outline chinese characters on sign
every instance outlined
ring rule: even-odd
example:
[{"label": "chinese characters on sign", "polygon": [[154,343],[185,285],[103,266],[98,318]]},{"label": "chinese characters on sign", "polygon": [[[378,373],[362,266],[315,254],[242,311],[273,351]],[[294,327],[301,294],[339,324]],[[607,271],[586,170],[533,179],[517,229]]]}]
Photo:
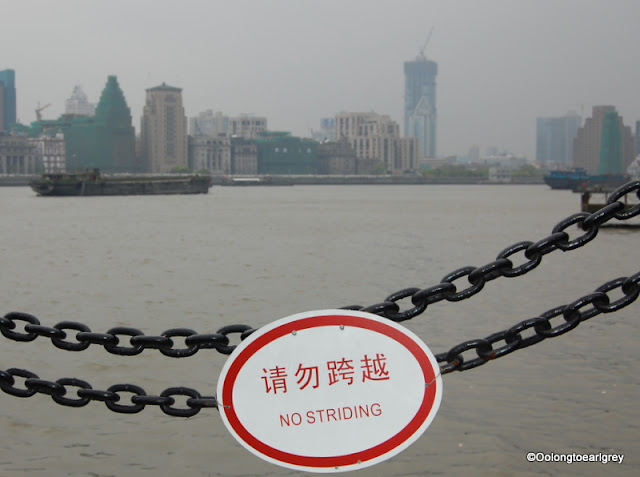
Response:
[{"label": "chinese characters on sign", "polygon": [[[342,358],[335,361],[327,361],[321,371],[321,366],[305,366],[300,362],[294,374],[295,381],[298,389],[318,389],[325,381],[321,382],[321,375],[326,378],[326,385],[332,386],[342,382],[349,386],[355,382],[378,381],[384,381],[390,378],[385,355],[377,352],[374,357],[366,354],[359,360],[358,372],[353,359]],[[265,386],[265,393],[281,394],[288,393],[288,380],[289,376],[285,367],[276,366],[271,368],[263,368],[264,374],[261,378]]]}]

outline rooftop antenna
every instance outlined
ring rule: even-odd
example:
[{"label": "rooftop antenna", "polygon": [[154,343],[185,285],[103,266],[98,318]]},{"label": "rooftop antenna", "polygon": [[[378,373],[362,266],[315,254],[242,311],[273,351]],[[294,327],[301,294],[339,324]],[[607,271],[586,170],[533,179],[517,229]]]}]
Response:
[{"label": "rooftop antenna", "polygon": [[434,28],[435,27],[432,27],[429,32],[427,36],[426,40],[424,44],[420,50],[420,58],[425,59],[426,59],[425,52],[433,32]]}]

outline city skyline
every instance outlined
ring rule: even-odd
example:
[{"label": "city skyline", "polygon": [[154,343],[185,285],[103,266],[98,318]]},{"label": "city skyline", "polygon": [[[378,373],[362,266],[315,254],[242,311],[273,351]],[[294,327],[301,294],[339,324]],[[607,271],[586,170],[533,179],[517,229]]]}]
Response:
[{"label": "city skyline", "polygon": [[[490,145],[535,159],[536,117],[561,116],[572,110],[586,118],[595,104],[614,104],[627,126],[640,119],[640,99],[635,92],[640,76],[630,54],[640,3],[628,0],[614,2],[566,0],[561,2],[545,0],[512,2],[500,0],[446,2],[405,0],[398,2],[372,0],[364,9],[361,2],[275,0],[271,2],[186,0],[177,8],[163,8],[163,1],[111,2],[107,3],[66,0],[60,4],[42,1],[18,2],[4,8],[5,18],[16,18],[0,31],[0,40],[4,46],[0,69],[15,69],[19,121],[25,124],[35,120],[37,104],[52,104],[43,112],[44,118],[58,118],[75,85],[81,85],[91,102],[97,102],[106,77],[117,74],[138,133],[146,89],[164,83],[183,89],[185,113],[189,118],[209,109],[231,115],[250,113],[269,118],[269,129],[290,131],[295,135],[310,136],[310,129],[319,130],[321,118],[347,111],[377,112],[403,125],[403,63],[415,59],[433,27],[433,33],[425,52],[426,58],[438,63],[438,156],[463,155],[475,144],[484,152]],[[42,46],[53,39],[69,48],[42,53]]]}]

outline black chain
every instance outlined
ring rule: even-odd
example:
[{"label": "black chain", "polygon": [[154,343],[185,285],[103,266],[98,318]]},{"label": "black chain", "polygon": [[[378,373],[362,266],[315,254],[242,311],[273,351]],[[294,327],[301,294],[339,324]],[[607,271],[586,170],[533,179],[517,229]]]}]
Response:
[{"label": "black chain", "polygon": [[[370,306],[349,306],[342,308],[369,312],[400,323],[423,313],[429,305],[442,301],[456,302],[472,297],[481,291],[486,283],[501,277],[515,277],[524,275],[538,266],[544,256],[556,250],[569,251],[583,246],[595,238],[601,226],[613,219],[624,221],[640,215],[640,202],[628,208],[622,198],[634,193],[640,201],[640,181],[633,181],[617,189],[610,195],[606,205],[592,214],[584,212],[571,215],[558,223],[549,235],[536,242],[524,241],[516,243],[500,252],[495,260],[480,267],[467,266],[455,270],[444,277],[439,284],[424,288],[405,288],[390,295],[381,302]],[[0,318],[0,331],[6,338],[20,342],[30,342],[41,336],[50,339],[55,347],[69,351],[83,351],[93,344],[103,346],[108,353],[129,356],[140,354],[146,349],[156,349],[166,356],[177,358],[192,356],[200,349],[214,349],[223,354],[229,354],[237,347],[230,342],[229,335],[238,334],[241,341],[256,330],[250,326],[236,324],[223,327],[214,333],[202,334],[187,328],[170,329],[157,336],[146,335],[136,328],[116,327],[104,333],[93,332],[83,323],[63,321],[51,327],[43,326],[35,316],[19,312],[11,312]],[[564,334],[597,314],[614,312],[634,302],[640,294],[640,273],[609,281],[591,293],[567,305],[560,306],[484,338],[465,341],[436,356],[442,374],[471,369],[544,340]],[[20,397],[29,397],[37,393],[50,395],[56,403],[67,406],[82,407],[93,401],[103,401],[111,411],[122,413],[138,413],[148,405],[157,405],[168,415],[186,417],[194,416],[203,408],[218,406],[215,397],[203,397],[194,389],[183,387],[171,387],[157,396],[149,396],[141,387],[130,384],[115,384],[105,391],[95,390],[86,382],[75,378],[63,378],[54,382],[43,380],[30,371],[13,368],[5,371],[0,370],[0,388],[6,393]],[[566,230],[573,225],[585,232],[572,240]],[[187,396],[185,408],[176,408],[174,396]],[[411,298],[412,307],[401,312],[398,301]],[[526,261],[515,267],[511,258],[521,252]],[[618,288],[624,297],[612,301],[608,293]],[[121,398],[120,393],[129,393],[131,404],[117,404]],[[454,282],[465,277],[469,284],[459,291]],[[65,397],[68,387],[77,388],[76,398]],[[184,338],[184,348],[175,347],[174,337]],[[24,378],[24,388],[16,387],[15,377]],[[476,354],[466,362],[462,354],[473,350]],[[128,345],[120,345],[120,336],[130,336]],[[565,320],[553,327],[551,320],[560,316]],[[25,322],[24,331],[16,331],[17,322]],[[526,337],[521,334],[530,328],[534,332]],[[68,330],[77,332],[72,340]]]}]

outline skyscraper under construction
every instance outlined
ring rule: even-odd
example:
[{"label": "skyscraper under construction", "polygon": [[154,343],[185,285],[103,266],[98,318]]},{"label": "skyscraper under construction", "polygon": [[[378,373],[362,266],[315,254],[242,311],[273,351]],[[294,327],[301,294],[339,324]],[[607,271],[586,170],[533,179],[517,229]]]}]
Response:
[{"label": "skyscraper under construction", "polygon": [[118,83],[116,76],[110,75],[108,78],[93,116],[79,116],[71,118],[68,127],[64,130],[65,140],[67,170],[72,171],[84,168],[97,168],[106,173],[127,172],[141,172],[141,166],[136,159],[135,148],[135,131],[133,127],[131,114],[123,93]]},{"label": "skyscraper under construction", "polygon": [[416,137],[418,144],[418,156],[423,157],[436,157],[436,149],[437,112],[436,103],[436,78],[438,70],[438,64],[426,59],[424,52],[426,43],[414,61],[404,62],[405,86],[404,125],[404,135]]},{"label": "skyscraper under construction", "polygon": [[592,117],[587,119],[583,127],[578,130],[573,147],[573,166],[584,169],[590,174],[624,174],[634,158],[634,141],[630,127],[624,125],[623,119],[612,105],[593,106]]}]

